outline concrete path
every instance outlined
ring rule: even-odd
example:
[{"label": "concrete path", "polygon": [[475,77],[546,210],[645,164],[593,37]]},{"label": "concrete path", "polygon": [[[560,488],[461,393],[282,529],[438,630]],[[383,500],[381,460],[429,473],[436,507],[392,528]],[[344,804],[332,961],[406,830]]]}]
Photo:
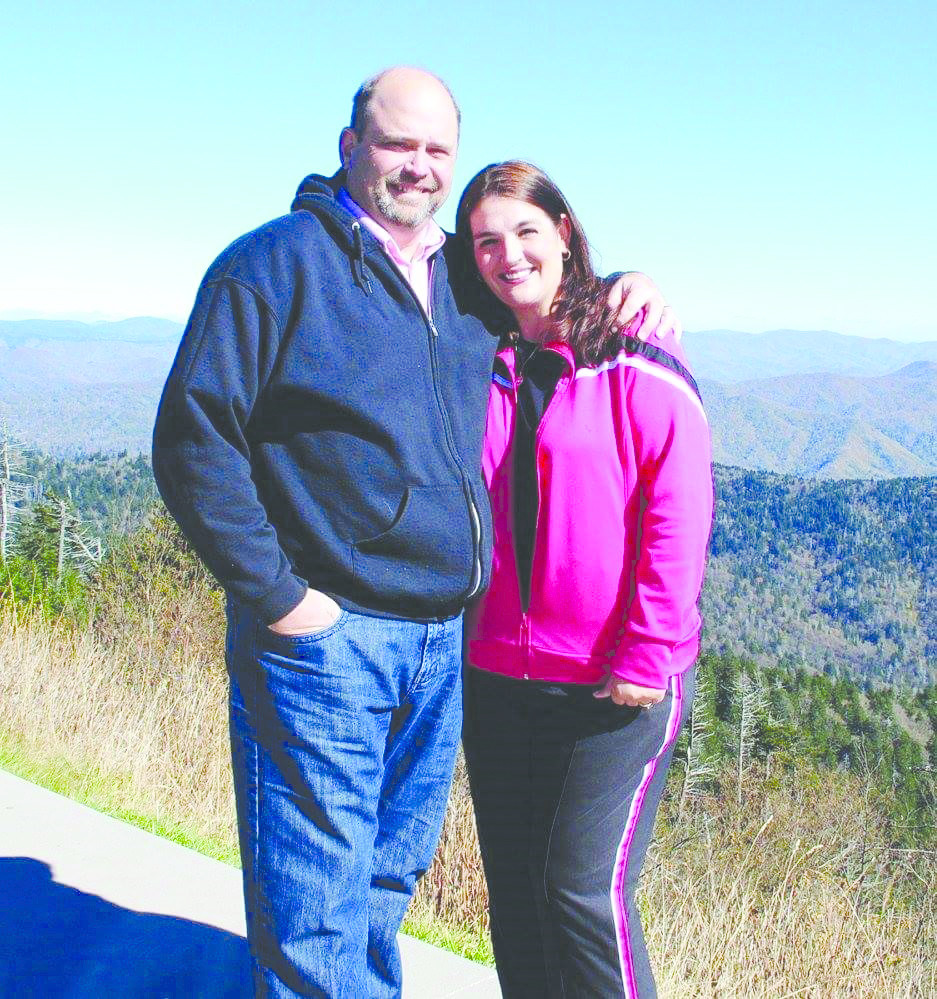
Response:
[{"label": "concrete path", "polygon": [[[0,771],[0,997],[98,999],[104,996],[131,999],[242,999],[250,995],[240,871]],[[404,967],[404,999],[501,999],[494,971],[403,935],[399,937]]]}]

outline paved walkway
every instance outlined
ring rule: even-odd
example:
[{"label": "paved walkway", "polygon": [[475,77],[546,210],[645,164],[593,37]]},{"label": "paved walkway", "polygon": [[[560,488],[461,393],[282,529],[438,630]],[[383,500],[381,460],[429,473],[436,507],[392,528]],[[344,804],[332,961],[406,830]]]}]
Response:
[{"label": "paved walkway", "polygon": [[[123,999],[243,999],[249,992],[240,871],[0,771],[0,997],[94,999],[105,996]],[[404,999],[501,999],[494,971],[403,935],[400,939],[404,968]]]}]

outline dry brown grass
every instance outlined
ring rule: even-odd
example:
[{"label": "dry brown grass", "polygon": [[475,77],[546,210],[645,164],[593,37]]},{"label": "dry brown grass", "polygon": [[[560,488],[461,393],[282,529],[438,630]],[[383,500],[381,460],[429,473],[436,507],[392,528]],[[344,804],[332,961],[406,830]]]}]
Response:
[{"label": "dry brown grass", "polygon": [[825,775],[821,781],[807,771],[788,775],[783,782],[751,780],[744,806],[713,800],[698,802],[692,813],[679,821],[672,806],[664,809],[641,889],[648,941],[663,996],[682,997],[838,997],[932,997],[937,995],[937,914],[934,907],[937,861],[932,855],[889,851],[882,835],[882,821],[858,780],[840,775]]},{"label": "dry brown grass", "polygon": [[442,918],[448,923],[466,930],[471,937],[484,938],[488,932],[488,892],[483,872],[464,760],[460,752],[441,836],[433,863],[419,884],[410,911],[422,918]]},{"label": "dry brown grass", "polygon": [[227,720],[225,682],[222,673],[154,656],[146,645],[107,649],[91,631],[51,627],[39,618],[19,619],[8,613],[0,616],[0,732],[13,737],[31,759],[68,761],[72,768],[87,771],[88,789],[104,781],[108,795],[116,795],[127,807],[169,823],[179,821],[199,835],[233,845],[237,837],[232,824],[233,802],[227,754]]},{"label": "dry brown grass", "polygon": [[[835,775],[813,776],[805,772],[768,780],[751,778],[741,810],[733,801],[698,799],[681,818],[668,798],[647,866],[641,895],[648,941],[664,997],[823,997],[937,997],[937,939],[935,857],[924,854],[901,854],[888,851],[874,804],[856,779]],[[5,612],[0,618],[0,733],[14,734],[31,755],[63,760],[111,780],[133,810],[183,824],[196,833],[233,846],[235,835],[228,760],[224,677],[220,665],[220,619],[217,605],[207,628],[205,595],[193,583],[190,602],[160,592],[157,580],[147,599],[110,611],[108,627],[76,631]],[[486,893],[464,773],[458,773],[437,858],[420,887],[412,912],[419,924],[429,915],[479,936],[486,930]]]},{"label": "dry brown grass", "polygon": [[[697,800],[683,816],[677,816],[676,796],[667,797],[646,865],[640,898],[648,945],[663,999],[753,999],[866,997],[880,999],[930,999],[937,995],[937,858],[929,854],[888,850],[882,832],[883,822],[858,780],[842,775],[819,776],[806,770],[776,779],[750,778],[741,810],[734,798]],[[487,928],[485,887],[466,780],[458,771],[440,849],[413,905],[482,932]]]}]

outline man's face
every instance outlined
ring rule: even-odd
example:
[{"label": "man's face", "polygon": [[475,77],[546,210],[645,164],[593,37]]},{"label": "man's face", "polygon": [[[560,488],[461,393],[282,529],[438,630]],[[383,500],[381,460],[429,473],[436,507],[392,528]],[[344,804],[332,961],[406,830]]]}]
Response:
[{"label": "man's face", "polygon": [[390,230],[417,230],[435,213],[450,192],[458,141],[458,124],[455,109],[447,92],[434,78],[413,72],[392,71],[380,81],[371,99],[361,136],[348,128],[341,135],[342,162],[347,170],[347,189],[358,204]]}]

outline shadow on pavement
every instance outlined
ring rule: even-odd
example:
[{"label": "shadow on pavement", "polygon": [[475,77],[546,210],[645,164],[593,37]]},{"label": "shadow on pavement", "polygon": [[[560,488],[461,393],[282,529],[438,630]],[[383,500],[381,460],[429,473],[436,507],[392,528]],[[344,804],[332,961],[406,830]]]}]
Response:
[{"label": "shadow on pavement", "polygon": [[115,905],[98,896],[53,881],[49,865],[28,857],[0,858],[0,997],[76,997],[129,997],[133,999],[239,999],[252,995],[247,944],[243,938],[218,928],[177,917],[132,911]]}]

